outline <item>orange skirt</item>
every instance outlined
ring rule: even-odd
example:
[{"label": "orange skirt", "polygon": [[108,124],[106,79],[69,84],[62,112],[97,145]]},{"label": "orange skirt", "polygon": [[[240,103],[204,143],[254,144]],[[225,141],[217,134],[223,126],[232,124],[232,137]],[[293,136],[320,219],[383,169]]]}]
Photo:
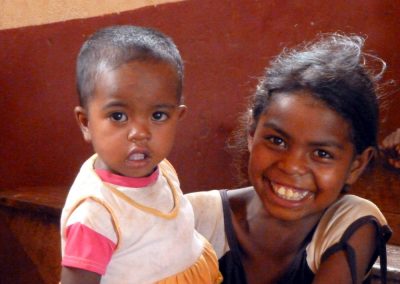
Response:
[{"label": "orange skirt", "polygon": [[218,284],[222,282],[222,275],[219,271],[218,266],[218,260],[214,250],[209,242],[203,237],[204,245],[203,252],[194,264],[187,269],[179,273],[157,282],[157,284],[177,284],[175,283],[184,284],[190,283],[193,284]]}]

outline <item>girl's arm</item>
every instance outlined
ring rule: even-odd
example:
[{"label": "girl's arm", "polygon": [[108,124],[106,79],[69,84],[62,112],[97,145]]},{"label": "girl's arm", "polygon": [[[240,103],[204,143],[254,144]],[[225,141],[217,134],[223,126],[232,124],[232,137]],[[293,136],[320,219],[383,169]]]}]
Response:
[{"label": "girl's arm", "polygon": [[63,265],[61,275],[61,284],[98,284],[100,283],[101,275],[94,272],[89,271],[70,267],[64,267]]},{"label": "girl's arm", "polygon": [[[356,268],[355,269],[357,281],[356,283],[362,283],[367,272],[368,267],[371,262],[377,247],[377,230],[374,224],[368,223],[356,230],[346,243],[353,248],[354,252]],[[343,249],[334,253],[322,262],[320,267],[315,276],[313,283],[316,284],[322,283],[326,284],[333,283],[347,283],[352,284],[352,277],[349,263],[347,259],[346,253]]]}]

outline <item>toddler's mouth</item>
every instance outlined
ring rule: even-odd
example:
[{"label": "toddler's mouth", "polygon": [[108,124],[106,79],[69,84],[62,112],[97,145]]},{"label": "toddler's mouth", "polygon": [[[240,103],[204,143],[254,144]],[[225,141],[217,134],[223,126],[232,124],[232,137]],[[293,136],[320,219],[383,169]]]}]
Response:
[{"label": "toddler's mouth", "polygon": [[146,157],[147,156],[143,153],[134,153],[130,155],[128,160],[133,161],[140,161],[145,159]]},{"label": "toddler's mouth", "polygon": [[131,151],[128,157],[128,161],[132,161],[134,162],[139,161],[143,161],[149,158],[150,156],[148,151],[144,149],[136,149],[132,151]]}]

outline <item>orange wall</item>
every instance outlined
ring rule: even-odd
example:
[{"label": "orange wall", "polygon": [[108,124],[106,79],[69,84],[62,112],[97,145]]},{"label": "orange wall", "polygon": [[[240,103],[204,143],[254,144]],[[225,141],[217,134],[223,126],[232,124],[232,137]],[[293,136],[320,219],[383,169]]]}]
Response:
[{"label": "orange wall", "polygon": [[[178,134],[176,146],[170,158],[175,163],[185,191],[235,186],[235,182],[229,167],[230,157],[224,150],[225,140],[234,127],[238,113],[242,110],[245,99],[252,91],[267,61],[285,46],[290,46],[312,38],[319,32],[344,31],[368,35],[367,48],[375,51],[387,61],[389,69],[387,76],[400,82],[399,34],[400,30],[400,6],[392,0],[338,1],[300,1],[204,0],[199,1],[186,1],[147,7],[122,13],[21,28],[0,30],[0,131],[1,135],[0,146],[0,188],[13,188],[21,186],[50,185],[66,185],[71,183],[81,163],[87,158],[91,151],[90,147],[83,142],[73,116],[73,108],[77,103],[74,79],[75,57],[84,39],[100,27],[116,24],[131,24],[153,26],[172,36],[180,49],[186,64],[185,95],[189,111]],[[385,135],[400,125],[400,114],[396,109],[400,102],[397,95],[384,112],[388,115],[381,135]]]}]

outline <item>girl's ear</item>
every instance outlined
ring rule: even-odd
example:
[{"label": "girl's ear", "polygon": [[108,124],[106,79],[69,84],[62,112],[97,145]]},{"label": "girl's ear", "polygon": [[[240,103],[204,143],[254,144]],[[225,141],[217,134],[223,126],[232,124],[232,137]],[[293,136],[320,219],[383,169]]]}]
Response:
[{"label": "girl's ear", "polygon": [[254,138],[254,132],[252,132],[248,131],[247,137],[248,151],[251,152],[253,142]]},{"label": "girl's ear", "polygon": [[247,119],[247,127],[246,125],[247,131],[247,139],[248,149],[250,153],[251,151],[252,145],[254,140],[255,128],[255,123],[250,110]]},{"label": "girl's ear", "polygon": [[179,105],[178,108],[178,113],[179,111],[178,118],[179,120],[183,118],[186,114],[187,110],[187,106],[182,104],[183,105]]},{"label": "girl's ear", "polygon": [[76,106],[74,110],[75,116],[76,119],[81,131],[83,135],[84,140],[89,143],[91,142],[91,136],[90,131],[88,127],[88,117],[87,112],[84,108],[80,106]]},{"label": "girl's ear", "polygon": [[349,174],[346,181],[346,184],[350,185],[354,184],[361,175],[374,155],[376,151],[373,147],[368,147],[368,148],[364,150],[361,154],[356,156],[356,157],[352,163]]}]

